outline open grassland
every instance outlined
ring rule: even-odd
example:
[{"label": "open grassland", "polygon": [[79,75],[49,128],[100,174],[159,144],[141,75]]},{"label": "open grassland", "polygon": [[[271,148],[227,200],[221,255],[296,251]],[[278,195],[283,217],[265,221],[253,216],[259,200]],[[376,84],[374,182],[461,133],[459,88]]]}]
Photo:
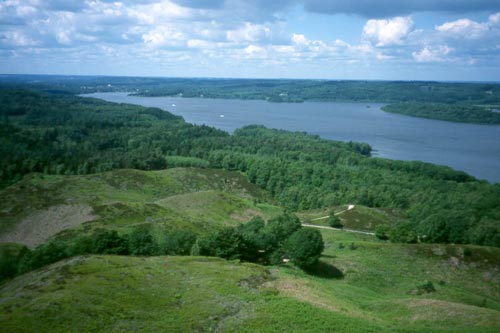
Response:
[{"label": "open grassland", "polygon": [[[339,231],[323,230],[326,248],[318,265],[305,272],[290,265],[269,267],[205,257],[142,257],[98,256],[75,257],[20,276],[0,286],[0,319],[6,332],[61,332],[70,330],[87,331],[104,331],[253,332],[257,331],[328,332],[497,332],[500,328],[500,257],[498,249],[478,246],[392,244],[376,240],[373,236],[353,234]],[[421,289],[426,282],[431,282],[435,291]]]},{"label": "open grassland", "polygon": [[3,285],[0,290],[0,316],[3,332],[65,332],[69,331],[92,332],[98,331],[107,332],[117,331],[156,332],[162,331],[179,332],[200,332],[219,331],[230,332],[279,331],[312,332],[320,330],[334,332],[375,332],[386,331],[386,327],[370,323],[367,319],[352,318],[341,313],[332,312],[309,303],[286,296],[266,284],[274,278],[261,266],[228,262],[221,259],[198,257],[164,257],[136,258],[112,256],[92,256],[69,259],[17,278]]},{"label": "open grassland", "polygon": [[[326,245],[320,264],[308,274],[294,268],[286,267],[274,269],[273,274],[278,278],[274,281],[275,287],[291,297],[305,301],[325,309],[357,318],[368,319],[372,322],[389,327],[399,332],[497,332],[500,328],[500,250],[495,248],[472,246],[422,244],[395,244],[378,241],[375,237],[330,230],[322,230]],[[426,290],[425,286],[429,281],[436,291]]]},{"label": "open grassland", "polygon": [[262,203],[266,198],[264,193],[239,173],[220,170],[187,168],[177,168],[158,171],[121,170],[82,176],[54,176],[35,174],[1,191],[2,200],[0,204],[0,242],[15,242],[33,246],[39,245],[55,235],[63,233],[70,234],[72,229],[89,232],[97,228],[127,229],[143,224],[150,224],[154,230],[161,231],[176,229],[186,229],[198,233],[226,225],[233,225],[247,220],[256,215],[268,217],[278,214],[281,210],[274,206]]}]

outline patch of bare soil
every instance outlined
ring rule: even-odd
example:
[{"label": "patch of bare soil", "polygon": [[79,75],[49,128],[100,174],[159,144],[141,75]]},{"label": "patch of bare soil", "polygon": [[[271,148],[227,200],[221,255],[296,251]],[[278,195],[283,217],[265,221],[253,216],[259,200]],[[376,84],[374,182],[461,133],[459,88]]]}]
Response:
[{"label": "patch of bare soil", "polygon": [[83,223],[97,219],[99,217],[94,215],[91,207],[87,205],[79,204],[77,205],[60,205],[52,206],[46,209],[34,212],[20,222],[10,231],[0,235],[0,243],[12,242],[26,245],[27,246],[33,248],[45,242],[54,235],[64,230],[75,227]]}]

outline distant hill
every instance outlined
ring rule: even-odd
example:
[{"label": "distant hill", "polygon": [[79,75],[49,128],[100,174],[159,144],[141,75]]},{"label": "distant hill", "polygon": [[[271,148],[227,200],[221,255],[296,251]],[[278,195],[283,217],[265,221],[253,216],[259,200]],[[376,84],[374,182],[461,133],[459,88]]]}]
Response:
[{"label": "distant hill", "polygon": [[264,192],[238,172],[211,169],[176,168],[159,171],[120,170],[82,176],[65,176],[34,174],[0,192],[3,199],[0,203],[0,242],[15,242],[33,247],[43,243],[58,233],[70,234],[73,229],[88,233],[97,228],[107,228],[121,230],[142,225],[149,225],[158,231],[166,231],[176,229],[185,229],[198,233],[246,221],[256,215],[267,217],[280,212],[280,208],[265,203],[267,198]]}]

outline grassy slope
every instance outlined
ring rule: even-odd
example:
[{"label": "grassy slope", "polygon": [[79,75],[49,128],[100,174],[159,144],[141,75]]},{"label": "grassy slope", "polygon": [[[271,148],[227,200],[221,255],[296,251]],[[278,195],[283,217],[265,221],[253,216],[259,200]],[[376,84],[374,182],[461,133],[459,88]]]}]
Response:
[{"label": "grassy slope", "polygon": [[159,230],[179,228],[200,232],[224,225],[245,221],[255,215],[271,216],[280,212],[280,208],[260,203],[265,197],[264,193],[239,173],[220,170],[187,168],[178,168],[159,171],[120,170],[99,174],[80,176],[61,176],[33,175],[1,191],[0,195],[3,199],[0,203],[0,235],[5,240],[25,221],[24,229],[33,229],[33,224],[45,222],[39,241],[48,235],[54,234],[66,229],[65,220],[93,221],[69,226],[87,231],[100,227],[123,229],[146,223]]},{"label": "grassy slope", "polygon": [[[312,276],[292,268],[280,268],[275,270],[277,287],[288,295],[315,304],[320,307],[348,315],[354,318],[363,318],[402,332],[497,332],[500,328],[500,249],[474,246],[467,246],[473,254],[464,256],[464,246],[449,245],[395,244],[378,241],[375,237],[335,231],[323,230],[323,236],[326,242],[326,247],[318,271]],[[436,288],[436,292],[417,295],[414,290],[427,281],[431,281]],[[355,249],[350,249],[353,242]]]},{"label": "grassy slope", "polygon": [[[467,246],[471,253],[464,252],[465,246],[418,244],[394,244],[380,241],[372,236],[327,230],[322,230],[326,246],[320,265],[308,274],[290,266],[271,267],[271,276],[260,266],[227,262],[223,260],[191,257],[166,257],[146,258],[99,256],[70,259],[19,277],[0,286],[0,320],[5,331],[88,331],[272,331],[312,331],[387,332],[497,332],[500,328],[500,249],[474,246]],[[124,170],[85,176],[33,176],[3,191],[0,211],[3,231],[33,213],[58,205],[89,205],[97,219],[75,229],[79,232],[102,226],[124,230],[140,223],[149,223],[160,229],[189,228],[197,232],[226,223],[236,223],[247,220],[254,214],[270,216],[279,212],[279,208],[258,202],[265,201],[265,195],[238,173],[204,169],[171,169],[155,172]],[[370,230],[379,223],[391,223],[403,217],[397,212],[357,206],[353,210],[339,215],[348,228]],[[438,291],[416,295],[415,289],[430,280]],[[317,210],[299,214],[305,220],[326,215],[326,211]],[[338,206],[335,212],[346,208]]]},{"label": "grassy slope", "polygon": [[[500,276],[500,249],[469,246],[473,254],[463,255],[463,246],[445,245],[414,245],[394,244],[377,241],[374,237],[326,230],[322,233],[326,242],[326,249],[317,269],[307,273],[290,266],[264,268],[260,266],[201,257],[153,257],[147,258],[108,256],[92,256],[69,259],[13,279],[0,286],[0,318],[6,331],[25,331],[56,332],[70,329],[82,331],[222,331],[227,332],[282,331],[307,332],[497,332],[500,328],[500,290],[498,284]],[[433,282],[437,292],[418,295],[413,292],[417,286],[427,281]],[[339,249],[340,242],[346,246]]]},{"label": "grassy slope", "polygon": [[[382,224],[392,225],[398,221],[406,219],[400,211],[393,209],[372,208],[360,205],[356,205],[352,210],[346,211],[348,205],[341,205],[343,206],[334,207],[334,211],[341,214],[337,215],[346,228],[365,231],[374,231],[377,225]],[[314,219],[327,216],[329,214],[329,210],[321,209],[304,211],[297,214],[301,220],[307,223],[324,226],[328,226],[328,219],[324,219],[314,220]]]},{"label": "grassy slope", "polygon": [[247,332],[262,331],[288,331],[305,332],[322,330],[336,332],[379,332],[388,328],[360,319],[352,319],[345,315],[328,311],[280,294],[264,284],[272,278],[268,271],[258,265],[233,263],[222,260],[199,257],[166,257],[136,258],[112,256],[92,256],[67,260],[17,278],[2,286],[0,290],[0,318],[3,332],[31,332],[104,331],[169,332],[210,331]]}]

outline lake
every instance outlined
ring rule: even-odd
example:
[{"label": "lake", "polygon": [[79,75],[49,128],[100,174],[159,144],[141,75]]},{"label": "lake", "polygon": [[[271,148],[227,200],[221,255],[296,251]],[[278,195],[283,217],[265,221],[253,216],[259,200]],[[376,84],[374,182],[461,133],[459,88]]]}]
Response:
[{"label": "lake", "polygon": [[372,146],[374,156],[403,160],[416,160],[449,166],[455,169],[464,171],[478,178],[500,183],[500,125],[488,125],[465,124],[417,118],[383,112],[379,109],[385,104],[369,103],[306,102],[302,103],[273,103],[257,100],[235,100],[173,97],[148,97],[130,96],[125,93],[95,93],[84,95],[118,103],[127,103],[160,108],[181,116],[188,122],[196,124],[205,124],[230,132],[245,125],[254,124],[261,124],[267,127],[306,132],[318,135],[326,139],[366,142]]}]

